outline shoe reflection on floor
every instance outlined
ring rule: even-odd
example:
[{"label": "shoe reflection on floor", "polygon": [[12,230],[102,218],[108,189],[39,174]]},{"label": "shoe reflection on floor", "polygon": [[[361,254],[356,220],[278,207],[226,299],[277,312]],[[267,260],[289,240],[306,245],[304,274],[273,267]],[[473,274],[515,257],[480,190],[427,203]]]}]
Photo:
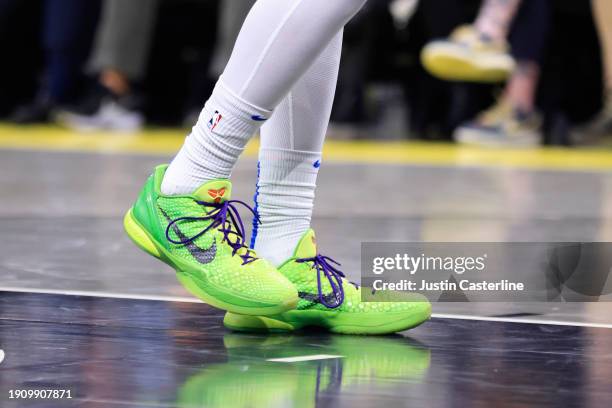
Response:
[{"label": "shoe reflection on floor", "polygon": [[[188,379],[178,391],[178,407],[314,407],[337,402],[350,393],[354,397],[356,391],[366,399],[370,391],[378,396],[408,383],[420,383],[430,366],[430,350],[425,346],[413,340],[399,335],[388,337],[314,335],[310,336],[225,334],[224,341],[228,356],[228,362],[209,365]],[[297,362],[268,361],[272,359],[322,355],[342,356],[341,357]]]}]

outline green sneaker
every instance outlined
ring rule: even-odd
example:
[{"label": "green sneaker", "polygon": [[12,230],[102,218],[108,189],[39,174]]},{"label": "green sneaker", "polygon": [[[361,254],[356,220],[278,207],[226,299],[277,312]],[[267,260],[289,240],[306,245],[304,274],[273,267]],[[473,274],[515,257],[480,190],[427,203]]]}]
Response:
[{"label": "green sneaker", "polygon": [[242,314],[276,314],[294,308],[299,300],[294,286],[267,261],[257,257],[256,253],[245,245],[244,226],[236,208],[236,204],[242,204],[252,211],[244,202],[230,199],[232,186],[230,181],[225,179],[213,180],[203,185],[190,195],[176,196],[165,196],[159,191],[167,166],[157,167],[146,183],[135,204],[125,215],[124,226],[128,235],[140,248],[176,269],[178,279],[192,294],[215,307]]},{"label": "green sneaker", "polygon": [[431,304],[423,297],[415,294],[411,301],[389,302],[361,302],[361,288],[345,279],[345,275],[336,268],[337,263],[328,257],[317,254],[314,230],[309,230],[301,239],[292,257],[279,267],[279,271],[296,285],[300,299],[296,309],[272,316],[244,316],[234,313],[226,313],[224,323],[227,328],[238,331],[291,331],[310,326],[317,326],[335,333],[352,334],[387,334],[406,330],[417,326],[429,319],[431,312]]}]

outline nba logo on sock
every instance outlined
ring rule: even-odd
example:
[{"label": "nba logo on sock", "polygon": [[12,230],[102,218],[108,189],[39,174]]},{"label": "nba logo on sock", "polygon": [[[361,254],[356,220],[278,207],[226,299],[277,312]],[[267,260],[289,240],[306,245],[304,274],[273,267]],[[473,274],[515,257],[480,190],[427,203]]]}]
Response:
[{"label": "nba logo on sock", "polygon": [[217,125],[218,125],[222,118],[222,115],[218,112],[220,111],[215,111],[214,115],[213,116],[208,123],[208,127],[211,131],[214,130]]}]

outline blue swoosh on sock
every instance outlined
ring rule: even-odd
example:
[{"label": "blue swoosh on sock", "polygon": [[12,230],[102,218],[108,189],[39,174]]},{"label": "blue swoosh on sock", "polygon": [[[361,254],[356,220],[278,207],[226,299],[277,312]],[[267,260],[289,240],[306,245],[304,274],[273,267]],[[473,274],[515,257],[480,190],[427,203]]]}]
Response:
[{"label": "blue swoosh on sock", "polygon": [[260,186],[259,185],[261,170],[261,163],[262,162],[258,161],[257,166],[257,179],[255,189],[255,193],[253,198],[254,202],[254,206],[255,216],[252,223],[252,230],[250,246],[251,249],[254,249],[258,233],[258,224],[257,219],[259,216],[259,204],[258,200],[259,196],[259,190]]}]

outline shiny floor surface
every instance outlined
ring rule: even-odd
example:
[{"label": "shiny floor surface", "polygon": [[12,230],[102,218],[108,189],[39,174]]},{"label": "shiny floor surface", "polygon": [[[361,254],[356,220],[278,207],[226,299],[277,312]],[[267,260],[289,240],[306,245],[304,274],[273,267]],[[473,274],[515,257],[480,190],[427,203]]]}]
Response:
[{"label": "shiny floor surface", "polygon": [[500,406],[607,407],[612,397],[610,384],[612,329],[535,324],[435,319],[407,333],[383,337],[334,336],[322,333],[310,333],[306,335],[250,335],[230,333],[221,328],[222,313],[204,304],[33,294],[4,293],[0,293],[0,341],[7,354],[0,369],[1,393],[6,397],[8,389],[58,389],[71,391],[71,399],[38,401],[3,400],[2,407],[129,407],[385,407],[408,406],[431,407],[485,407]]},{"label": "shiny floor surface", "polygon": [[[483,242],[612,241],[612,172],[579,172],[507,168],[397,165],[327,162],[321,168],[313,223],[321,251],[342,263],[342,269],[354,282],[360,279],[360,242],[390,241]],[[122,230],[122,215],[131,205],[144,181],[155,165],[169,160],[169,156],[46,152],[0,150],[0,243],[0,287],[8,290],[109,293],[114,295],[193,299],[176,280],[170,268],[143,253],[132,244]],[[526,319],[562,320],[612,325],[611,304],[485,304],[436,304],[433,312],[492,316],[519,315]],[[235,198],[252,203],[255,183],[255,159],[240,160],[233,176]]]},{"label": "shiny floor surface", "polygon": [[[395,337],[347,337],[322,334],[266,336],[232,334],[221,327],[222,313],[194,300],[177,282],[171,269],[139,251],[122,232],[121,220],[153,166],[170,160],[168,155],[0,150],[0,346],[5,358],[0,363],[0,407],[135,406],[233,407],[242,406],[358,407],[363,406],[608,406],[612,398],[612,303],[560,304],[435,304],[433,321]],[[321,168],[314,221],[321,250],[339,261],[350,279],[359,280],[360,242],[371,241],[612,241],[612,173],[608,170],[571,171],[485,166],[420,165],[329,161]],[[249,156],[239,164],[233,176],[236,198],[250,201],[254,191],[256,161]],[[8,400],[8,389],[72,389],[73,399],[60,401]],[[330,359],[282,363],[268,359],[330,354]]]}]

